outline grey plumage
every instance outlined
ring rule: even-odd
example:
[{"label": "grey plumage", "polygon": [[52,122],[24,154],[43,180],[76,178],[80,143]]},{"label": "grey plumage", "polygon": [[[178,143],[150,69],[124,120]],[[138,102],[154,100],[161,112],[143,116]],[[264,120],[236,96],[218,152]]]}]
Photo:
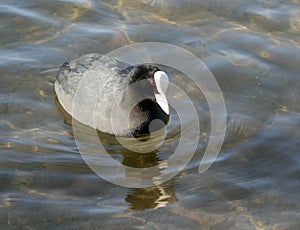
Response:
[{"label": "grey plumage", "polygon": [[[64,63],[59,70],[55,84],[55,90],[59,101],[63,108],[77,120],[87,125],[104,132],[117,135],[126,135],[145,131],[145,126],[154,119],[160,119],[167,124],[168,117],[155,102],[154,91],[148,86],[142,85],[142,90],[137,87],[128,87],[130,81],[143,79],[147,82],[147,79],[153,77],[154,72],[159,68],[147,65],[132,67],[125,63],[120,62],[115,59],[99,54],[86,54],[68,63]],[[148,97],[148,99],[139,104],[142,97]],[[144,94],[148,91],[147,95],[142,95],[139,99],[139,94]]]}]

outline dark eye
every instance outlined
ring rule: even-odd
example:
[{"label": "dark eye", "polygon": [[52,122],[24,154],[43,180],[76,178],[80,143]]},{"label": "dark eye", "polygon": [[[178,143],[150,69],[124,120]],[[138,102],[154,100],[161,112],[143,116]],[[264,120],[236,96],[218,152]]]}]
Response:
[{"label": "dark eye", "polygon": [[155,83],[154,79],[151,79],[150,81],[150,85],[153,86],[155,85]]}]

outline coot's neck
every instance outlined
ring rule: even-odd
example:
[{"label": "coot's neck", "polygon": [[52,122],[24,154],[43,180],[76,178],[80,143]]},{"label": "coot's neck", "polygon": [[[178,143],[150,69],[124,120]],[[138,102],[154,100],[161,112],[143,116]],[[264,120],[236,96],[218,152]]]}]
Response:
[{"label": "coot's neck", "polygon": [[[141,83],[134,83],[127,86],[124,91],[120,103],[120,107],[122,107],[123,111],[130,111],[137,106],[142,102],[145,100],[155,100],[155,96],[153,90],[145,85],[144,86],[145,82],[141,81]],[[144,105],[144,103],[141,104]],[[141,106],[144,107],[146,106]]]},{"label": "coot's neck", "polygon": [[153,91],[146,87],[140,87],[140,85],[131,85],[126,88],[123,94],[122,100],[121,100],[119,105],[122,111],[127,114],[123,114],[127,117],[129,116],[129,125],[135,134],[149,134],[149,125],[153,120],[158,119],[163,122],[155,122],[155,124],[158,124],[158,127],[152,127],[156,130],[162,128],[162,124],[167,124],[169,117],[161,108],[156,101]]},{"label": "coot's neck", "polygon": [[169,117],[154,100],[148,99],[147,99],[140,102],[130,115],[130,116],[135,118],[136,114],[132,114],[137,112],[144,115],[147,114],[146,118],[148,118],[135,130],[134,134],[150,134],[149,125],[153,120],[159,119],[162,122],[155,122],[151,128],[152,131],[158,130],[168,123]]}]

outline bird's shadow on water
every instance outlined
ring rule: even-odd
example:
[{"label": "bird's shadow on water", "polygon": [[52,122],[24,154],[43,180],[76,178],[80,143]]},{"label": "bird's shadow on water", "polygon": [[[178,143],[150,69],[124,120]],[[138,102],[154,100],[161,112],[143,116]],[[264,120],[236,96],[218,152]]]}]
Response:
[{"label": "bird's shadow on water", "polygon": [[[152,175],[143,175],[143,173],[137,174],[135,170],[130,170],[132,169],[141,168],[139,169],[149,168],[163,164],[165,160],[159,156],[159,148],[148,152],[139,152],[138,150],[150,144],[152,139],[159,138],[160,132],[156,131],[151,134],[139,134],[129,137],[116,137],[115,135],[104,133],[89,127],[72,118],[70,114],[65,111],[56,98],[55,99],[56,104],[64,119],[64,123],[73,127],[71,134],[76,139],[77,146],[80,153],[85,150],[89,152],[97,153],[101,162],[101,155],[108,154],[114,160],[127,167],[126,168],[126,177],[139,179],[142,178],[159,178],[162,172],[158,166],[158,170],[154,170]],[[142,188],[129,188],[125,200],[129,205],[128,210],[132,210],[141,211],[147,209],[151,209],[162,208],[178,200],[175,193],[172,188],[176,183],[175,179],[171,179],[171,180],[163,184]],[[120,138],[130,146],[130,141],[134,144],[137,151],[133,151],[123,146],[119,141]],[[171,137],[172,139],[175,133],[171,133]],[[101,144],[101,148],[99,148],[99,143]],[[119,175],[110,175],[114,177]]]},{"label": "bird's shadow on water", "polygon": [[[149,152],[141,153],[132,151],[124,147],[120,144],[115,136],[97,131],[97,134],[106,152],[107,153],[99,152],[100,155],[107,154],[122,165],[127,166],[125,170],[125,178],[147,179],[151,179],[160,178],[161,174],[164,169],[162,167],[158,167],[150,173],[146,173],[142,170],[137,172],[135,169],[145,169],[164,164],[164,160],[159,157],[159,150],[154,150]],[[175,193],[172,188],[176,182],[173,178],[171,181],[161,184],[143,188],[129,188],[125,200],[129,205],[128,210],[136,210],[140,211],[148,209],[162,208],[178,200]],[[146,144],[150,136],[144,135],[137,138],[123,137],[129,141],[137,142],[135,140],[141,141],[141,144]],[[116,175],[110,175],[113,177],[124,177],[124,175],[120,175],[115,171],[113,169],[112,174],[117,173]]]}]

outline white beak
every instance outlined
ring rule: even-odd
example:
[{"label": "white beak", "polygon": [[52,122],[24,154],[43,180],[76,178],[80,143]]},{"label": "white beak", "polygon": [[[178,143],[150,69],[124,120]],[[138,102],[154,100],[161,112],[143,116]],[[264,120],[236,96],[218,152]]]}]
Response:
[{"label": "white beak", "polygon": [[168,115],[169,115],[169,107],[168,102],[166,96],[166,94],[169,82],[169,79],[166,73],[162,71],[158,71],[154,73],[154,78],[158,93],[159,94],[155,94],[155,97],[157,102],[163,111]]}]

